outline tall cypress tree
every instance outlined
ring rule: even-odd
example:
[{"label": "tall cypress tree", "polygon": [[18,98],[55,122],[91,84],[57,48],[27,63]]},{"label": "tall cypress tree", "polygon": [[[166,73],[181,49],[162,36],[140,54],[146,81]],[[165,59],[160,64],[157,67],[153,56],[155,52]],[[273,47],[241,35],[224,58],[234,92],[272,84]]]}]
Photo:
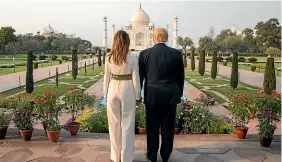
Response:
[{"label": "tall cypress tree", "polygon": [[192,48],[191,55],[191,70],[194,71],[195,69],[195,48]]},{"label": "tall cypress tree", "polygon": [[58,79],[59,75],[58,77],[59,74],[58,73],[58,68],[56,66],[56,87],[60,86],[59,85],[59,81]]},{"label": "tall cypress tree", "polygon": [[94,70],[95,63],[93,58],[93,60],[92,69]]},{"label": "tall cypress tree", "polygon": [[74,80],[76,80],[78,73],[78,62],[77,49],[73,49],[72,52],[72,76]]},{"label": "tall cypress tree", "polygon": [[211,77],[212,79],[216,79],[217,73],[217,51],[214,51],[213,53],[212,64],[211,73]]},{"label": "tall cypress tree", "polygon": [[101,53],[101,49],[99,49],[98,54],[98,66],[101,67],[102,66]]},{"label": "tall cypress tree", "polygon": [[87,66],[86,61],[84,66],[85,74],[87,73]]},{"label": "tall cypress tree", "polygon": [[236,52],[234,52],[232,62],[232,70],[230,80],[230,85],[233,89],[237,88],[239,80],[238,64],[238,53]]},{"label": "tall cypress tree", "polygon": [[26,76],[26,92],[28,93],[32,93],[34,89],[33,71],[33,51],[29,50],[31,51],[28,51],[27,65]]},{"label": "tall cypress tree", "polygon": [[103,52],[103,64],[105,64],[106,52]]},{"label": "tall cypress tree", "polygon": [[266,94],[271,95],[272,91],[275,90],[276,90],[276,79],[274,63],[274,58],[267,58],[266,67],[265,65],[264,81],[263,83],[264,91]]},{"label": "tall cypress tree", "polygon": [[184,68],[188,67],[187,66],[187,55],[184,51],[184,59],[183,57]]},{"label": "tall cypress tree", "polygon": [[205,50],[201,50],[200,53],[199,63],[199,67],[198,70],[200,75],[203,76],[205,71]]}]

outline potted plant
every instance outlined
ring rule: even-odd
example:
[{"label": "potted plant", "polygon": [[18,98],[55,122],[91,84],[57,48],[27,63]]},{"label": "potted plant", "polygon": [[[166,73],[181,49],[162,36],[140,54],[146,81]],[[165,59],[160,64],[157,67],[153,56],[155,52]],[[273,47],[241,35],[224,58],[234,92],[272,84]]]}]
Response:
[{"label": "potted plant", "polygon": [[273,115],[273,111],[272,108],[268,108],[266,107],[259,110],[261,111],[258,114],[259,124],[257,125],[259,133],[260,145],[263,147],[268,147],[270,146],[273,139],[274,132],[277,127],[276,124],[280,121],[278,117]]},{"label": "potted plant", "polygon": [[23,140],[26,141],[30,141],[32,136],[33,131],[34,117],[34,104],[30,97],[32,97],[28,94],[22,94],[24,95],[20,95],[14,98],[13,99],[15,103],[14,106],[15,106],[13,114],[13,119],[15,126],[16,127],[17,127],[20,133]]},{"label": "potted plant", "polygon": [[145,112],[145,108],[143,104],[141,104],[137,107],[136,112],[136,124],[138,128],[139,132],[139,134],[145,134],[147,133],[146,128],[146,123]]},{"label": "potted plant", "polygon": [[207,96],[203,95],[201,95],[201,96],[190,103],[191,107],[187,109],[184,109],[184,114],[183,118],[184,120],[183,129],[183,133],[186,134],[190,133],[200,134],[207,133],[209,125],[210,125],[212,117],[212,114],[209,109],[207,100]]},{"label": "potted plant", "polygon": [[43,95],[41,96],[37,96],[36,100],[35,101],[35,111],[37,115],[37,120],[40,120],[41,122],[46,135],[47,135],[47,122],[49,121],[50,113],[55,111],[57,108],[59,101],[59,99],[56,92],[53,92],[48,90],[44,90]]},{"label": "potted plant", "polygon": [[178,103],[176,110],[176,114],[175,129],[175,134],[178,134],[180,129],[179,130],[179,126],[182,114],[182,106],[179,104]]},{"label": "potted plant", "polygon": [[61,128],[58,118],[54,117],[50,117],[49,119],[48,117],[47,124],[47,135],[50,141],[55,142],[57,142],[59,140]]},{"label": "potted plant", "polygon": [[227,95],[229,96],[229,103],[228,110],[230,111],[230,115],[232,115],[232,119],[234,120],[235,128],[235,132],[238,138],[243,139],[245,139],[246,136],[248,131],[248,127],[246,127],[246,124],[248,124],[250,120],[250,102],[251,100],[249,96],[245,93],[241,93],[236,91],[236,89],[234,89],[234,90],[231,94]]},{"label": "potted plant", "polygon": [[8,127],[10,123],[12,115],[12,111],[8,109],[4,108],[0,108],[0,139],[5,139]]},{"label": "potted plant", "polygon": [[259,111],[257,115],[258,116],[259,124],[256,126],[258,127],[260,143],[262,147],[269,147],[271,144],[273,138],[274,132],[277,127],[277,125],[280,121],[281,111],[281,98],[280,94],[276,93],[276,91],[273,91],[271,95],[268,95],[264,93],[265,92],[261,90],[257,92],[256,99],[256,103],[259,108]]},{"label": "potted plant", "polygon": [[94,103],[94,96],[89,95],[84,93],[84,91],[82,90],[75,90],[75,88],[70,88],[70,89],[67,93],[63,99],[64,103],[65,101],[64,107],[66,111],[67,112],[71,114],[71,122],[67,125],[68,129],[69,130],[71,135],[77,135],[79,128],[79,123],[77,122],[75,122],[75,116],[77,116],[77,114],[85,109],[85,106],[88,106],[93,107]]}]

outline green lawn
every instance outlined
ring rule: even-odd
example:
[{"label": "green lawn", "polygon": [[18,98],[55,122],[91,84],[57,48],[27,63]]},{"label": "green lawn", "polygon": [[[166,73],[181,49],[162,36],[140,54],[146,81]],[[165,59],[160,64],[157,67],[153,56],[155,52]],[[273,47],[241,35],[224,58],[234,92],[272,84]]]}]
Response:
[{"label": "green lawn", "polygon": [[[210,78],[210,73],[206,72],[202,77],[198,72],[198,70],[192,71],[188,69],[186,71],[186,81],[187,81],[197,88],[201,90],[202,89],[208,87],[209,89],[210,90],[218,92],[225,96],[226,96],[228,92],[232,92],[232,88],[230,87],[230,83],[229,79],[225,77],[219,76],[214,80]],[[237,91],[246,93],[249,95],[255,95],[258,88],[254,86],[253,86],[240,82],[238,86]],[[205,93],[209,94],[219,103],[223,103],[225,102],[224,98],[221,97],[212,92],[204,91]]]},{"label": "green lawn", "polygon": [[[15,73],[19,72],[26,71],[26,66],[16,66],[14,70],[14,68],[0,68],[0,76],[3,75],[9,74],[11,73]],[[38,68],[48,67],[49,66],[58,65],[59,63],[59,61],[50,61],[47,63],[40,63],[38,66]],[[0,60],[0,65],[3,64],[15,64],[24,63],[27,61],[23,61],[17,60],[18,61],[6,60]],[[66,63],[69,61],[64,61],[61,63]]]},{"label": "green lawn", "polygon": [[218,96],[212,92],[208,91],[203,91],[204,93],[209,95],[213,97],[216,101],[217,103],[222,104],[226,102],[226,100]]},{"label": "green lawn", "polygon": [[[265,63],[255,63],[256,65],[261,66],[263,67],[261,68],[256,68],[255,72],[264,73],[265,69],[264,70]],[[252,71],[251,70],[251,65],[239,65],[239,69],[246,70]],[[280,63],[275,63],[274,66],[275,64],[275,68],[279,68],[282,67],[282,64]],[[276,70],[276,76],[281,77],[281,71]],[[231,67],[232,66],[232,62],[228,62],[227,66]],[[222,65],[222,63],[218,63],[221,65]]]},{"label": "green lawn", "polygon": [[[79,88],[78,85],[81,85],[81,87],[88,88],[98,81],[100,79],[104,76],[100,73],[104,71],[104,67],[99,68],[96,64],[94,69],[93,71],[92,66],[88,66],[87,69],[87,75],[84,74],[84,68],[81,68],[79,71],[77,80],[73,80],[71,77],[71,72],[63,74],[62,73],[59,77],[59,87],[56,87],[55,78],[51,78],[37,82],[35,83],[35,87],[34,91],[35,93],[40,95],[41,94],[47,89],[49,90],[58,92],[59,97],[60,96],[67,92],[69,87],[74,87]],[[7,95],[10,95],[21,92],[25,90],[24,87],[22,87],[6,92]],[[67,84],[60,83],[61,82],[67,82]]]}]

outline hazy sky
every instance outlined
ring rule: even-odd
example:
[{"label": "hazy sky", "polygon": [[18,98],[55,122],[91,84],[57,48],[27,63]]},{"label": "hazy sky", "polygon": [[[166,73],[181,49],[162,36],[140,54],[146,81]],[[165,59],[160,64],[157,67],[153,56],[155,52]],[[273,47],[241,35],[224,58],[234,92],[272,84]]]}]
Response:
[{"label": "hazy sky", "polygon": [[217,34],[223,29],[231,28],[235,24],[239,29],[250,28],[254,28],[258,21],[265,21],[271,18],[278,18],[281,23],[281,2],[279,1],[219,1],[203,1],[199,2],[195,1],[110,1],[68,0],[0,0],[0,26],[11,26],[15,28],[17,34],[31,33],[35,33],[42,30],[44,26],[51,24],[55,31],[72,34],[74,33],[84,39],[90,40],[93,45],[102,45],[102,20],[103,16],[108,16],[108,44],[110,45],[111,37],[112,33],[111,28],[112,24],[116,24],[116,30],[121,28],[130,20],[132,16],[139,7],[139,3],[142,2],[142,7],[148,14],[151,20],[156,26],[163,27],[169,26],[169,45],[172,45],[172,33],[173,17],[179,16],[179,36],[189,36],[197,44],[199,37],[206,35],[210,27],[213,26]]}]

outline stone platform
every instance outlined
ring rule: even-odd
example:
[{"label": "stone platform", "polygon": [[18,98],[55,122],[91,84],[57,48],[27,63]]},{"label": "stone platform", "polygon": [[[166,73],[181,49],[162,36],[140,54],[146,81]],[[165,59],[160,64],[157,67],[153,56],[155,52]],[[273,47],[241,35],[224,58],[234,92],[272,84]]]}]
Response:
[{"label": "stone platform", "polygon": [[[62,132],[61,137],[58,143],[50,143],[42,130],[36,130],[32,139],[32,141],[26,142],[21,141],[20,137],[16,131],[17,130],[9,130],[7,139],[0,141],[0,162],[110,162],[109,156],[110,154],[110,143],[108,134],[85,133],[81,132],[76,137],[70,136],[68,132]],[[174,149],[170,161],[173,162],[281,162],[281,140],[280,136],[276,136],[270,148],[265,148],[261,147],[255,135],[248,135],[246,140],[240,140],[234,135],[203,135],[177,135],[175,138]],[[145,162],[146,136],[142,135],[136,135],[135,142],[135,162]]]}]

